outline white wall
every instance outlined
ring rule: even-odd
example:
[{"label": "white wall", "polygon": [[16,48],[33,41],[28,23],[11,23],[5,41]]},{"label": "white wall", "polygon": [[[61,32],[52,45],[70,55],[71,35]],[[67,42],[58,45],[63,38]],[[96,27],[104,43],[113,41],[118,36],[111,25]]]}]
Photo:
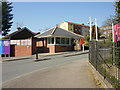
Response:
[{"label": "white wall", "polygon": [[63,29],[68,30],[68,23],[67,22],[63,22],[58,26]]}]

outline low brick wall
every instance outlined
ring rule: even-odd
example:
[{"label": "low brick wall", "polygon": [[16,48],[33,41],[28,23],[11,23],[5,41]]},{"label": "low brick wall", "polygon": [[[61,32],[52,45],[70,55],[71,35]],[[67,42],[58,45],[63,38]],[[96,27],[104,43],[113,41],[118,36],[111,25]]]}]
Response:
[{"label": "low brick wall", "polygon": [[47,48],[49,48],[49,53],[55,53],[55,45],[48,45]]},{"label": "low brick wall", "polygon": [[[11,56],[28,56],[32,55],[32,49],[31,45],[15,45],[11,47],[13,49],[10,49],[15,51],[11,51]],[[13,52],[14,52],[14,53],[13,54]]]},{"label": "low brick wall", "polygon": [[68,45],[49,45],[47,46],[49,49],[49,53],[55,53],[60,52],[71,51],[72,50],[72,46]]},{"label": "low brick wall", "polygon": [[60,52],[71,51],[72,50],[72,46],[68,45],[55,45],[55,53]]}]

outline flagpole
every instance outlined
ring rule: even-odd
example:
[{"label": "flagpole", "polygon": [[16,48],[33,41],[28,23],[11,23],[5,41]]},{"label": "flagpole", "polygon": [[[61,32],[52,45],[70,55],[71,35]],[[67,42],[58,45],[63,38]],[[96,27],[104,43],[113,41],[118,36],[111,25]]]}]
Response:
[{"label": "flagpole", "polygon": [[91,17],[89,17],[90,23],[89,21],[90,27],[90,42],[92,39],[92,21]]},{"label": "flagpole", "polygon": [[114,33],[114,24],[112,22],[112,38],[113,40],[112,39],[113,43],[115,38],[114,37],[115,34]]},{"label": "flagpole", "polygon": [[96,35],[96,41],[98,41],[98,35],[97,24],[97,19],[95,17],[95,23]]}]

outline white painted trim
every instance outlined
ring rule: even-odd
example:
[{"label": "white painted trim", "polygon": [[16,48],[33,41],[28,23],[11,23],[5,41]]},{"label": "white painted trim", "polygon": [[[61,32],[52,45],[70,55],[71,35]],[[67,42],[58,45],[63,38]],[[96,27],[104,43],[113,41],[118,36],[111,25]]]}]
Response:
[{"label": "white painted trim", "polygon": [[[37,37],[38,38],[45,38],[52,37],[52,35],[46,35],[48,36]],[[36,37],[36,36],[35,35],[35,37]]]},{"label": "white painted trim", "polygon": [[54,37],[54,46],[56,43],[56,37]]},{"label": "white painted trim", "polygon": [[55,26],[51,34],[52,36],[55,31],[57,27],[58,26]]}]

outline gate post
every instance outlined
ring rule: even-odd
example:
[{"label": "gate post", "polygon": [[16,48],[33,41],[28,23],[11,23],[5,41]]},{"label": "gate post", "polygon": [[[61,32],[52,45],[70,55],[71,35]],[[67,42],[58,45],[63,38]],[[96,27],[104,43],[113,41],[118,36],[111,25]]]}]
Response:
[{"label": "gate post", "polygon": [[95,41],[95,49],[96,53],[95,51],[96,56],[95,54],[96,66],[96,71],[97,69],[97,59],[98,49],[97,51],[98,47],[98,43],[99,42]]},{"label": "gate post", "polygon": [[89,63],[91,60],[91,42],[89,40]]}]

